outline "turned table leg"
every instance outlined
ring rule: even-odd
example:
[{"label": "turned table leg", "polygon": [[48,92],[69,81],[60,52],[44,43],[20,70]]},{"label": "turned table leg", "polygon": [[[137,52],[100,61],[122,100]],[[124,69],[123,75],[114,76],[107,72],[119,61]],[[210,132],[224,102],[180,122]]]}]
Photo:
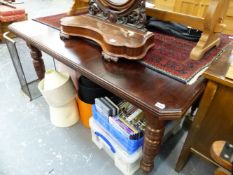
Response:
[{"label": "turned table leg", "polygon": [[143,151],[143,156],[141,162],[141,169],[146,172],[150,172],[154,167],[154,160],[155,156],[159,153],[161,142],[164,132],[164,121],[159,121],[158,119],[154,119],[149,121],[148,120],[145,132],[144,142]]},{"label": "turned table leg", "polygon": [[42,54],[41,51],[32,45],[28,43],[27,44],[28,48],[29,46],[31,56],[33,60],[33,64],[37,75],[40,80],[44,78],[45,71],[45,67],[44,62],[42,58]]}]

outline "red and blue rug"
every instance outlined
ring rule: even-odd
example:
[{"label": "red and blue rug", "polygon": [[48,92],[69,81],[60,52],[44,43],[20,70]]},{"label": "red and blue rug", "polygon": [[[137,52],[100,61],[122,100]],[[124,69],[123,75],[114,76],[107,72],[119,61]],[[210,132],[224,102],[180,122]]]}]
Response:
[{"label": "red and blue rug", "polygon": [[[172,36],[154,32],[154,43],[155,43],[154,47],[150,49],[146,56],[141,60],[140,59],[139,63],[143,64],[152,69],[161,73],[184,83],[190,83],[198,75],[205,69],[215,60],[219,58],[228,45],[232,40],[226,35],[221,35],[221,42],[219,46],[213,48],[205,54],[201,60],[195,61],[188,58],[193,48],[197,43],[195,42],[182,39]],[[54,28],[59,29],[60,27],[60,19],[66,16],[66,14],[59,14],[56,15],[38,18],[34,20]]]},{"label": "red and blue rug", "polygon": [[213,48],[205,54],[203,58],[197,61],[189,59],[189,56],[193,48],[198,43],[190,41],[159,33],[154,32],[154,40],[155,46],[151,49],[149,51],[143,60],[139,61],[154,70],[178,80],[185,83],[189,83],[196,75],[211,64],[214,60],[218,59],[226,48],[228,44],[232,41],[227,35],[221,35],[221,42],[219,46]]}]

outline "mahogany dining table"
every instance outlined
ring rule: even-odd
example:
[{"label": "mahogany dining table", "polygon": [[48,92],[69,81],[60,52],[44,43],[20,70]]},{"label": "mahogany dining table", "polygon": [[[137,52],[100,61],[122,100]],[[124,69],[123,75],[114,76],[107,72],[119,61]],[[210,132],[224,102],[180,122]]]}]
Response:
[{"label": "mahogany dining table", "polygon": [[166,121],[181,119],[194,102],[200,98],[205,88],[205,80],[201,76],[193,85],[187,85],[183,83],[157,72],[137,62],[121,59],[117,63],[105,61],[102,57],[101,48],[87,40],[81,39],[77,39],[61,40],[59,30],[31,20],[18,22],[9,25],[9,30],[18,37],[26,41],[30,51],[35,70],[39,79],[43,79],[45,72],[45,68],[42,56],[42,51],[50,55],[55,59],[83,75],[114,94],[128,101],[144,111],[147,124],[145,131],[143,150],[143,156],[141,162],[141,169],[146,172],[150,172],[154,166],[154,158],[159,152],[164,132]]}]

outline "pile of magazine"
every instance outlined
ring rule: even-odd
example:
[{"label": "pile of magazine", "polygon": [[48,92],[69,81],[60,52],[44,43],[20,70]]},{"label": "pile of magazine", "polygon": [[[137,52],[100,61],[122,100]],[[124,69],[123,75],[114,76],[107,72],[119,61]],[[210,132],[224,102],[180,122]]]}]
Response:
[{"label": "pile of magazine", "polygon": [[95,105],[97,112],[99,112],[103,117],[107,119],[110,125],[120,132],[129,139],[132,140],[137,140],[143,137],[146,124],[144,119],[143,116],[143,111],[130,103],[123,100],[117,97],[103,97],[101,98],[96,98],[95,101]]}]

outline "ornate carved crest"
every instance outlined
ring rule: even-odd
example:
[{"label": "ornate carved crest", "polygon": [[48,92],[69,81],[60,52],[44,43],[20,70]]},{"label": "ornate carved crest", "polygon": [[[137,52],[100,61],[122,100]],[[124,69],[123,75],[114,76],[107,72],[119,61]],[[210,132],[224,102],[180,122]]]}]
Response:
[{"label": "ornate carved crest", "polygon": [[121,1],[119,4],[119,0],[91,0],[89,2],[89,14],[95,16],[104,20],[107,20],[113,23],[116,23],[126,25],[137,28],[137,29],[146,30],[145,27],[146,22],[145,5],[145,1],[143,0],[120,0]]}]

